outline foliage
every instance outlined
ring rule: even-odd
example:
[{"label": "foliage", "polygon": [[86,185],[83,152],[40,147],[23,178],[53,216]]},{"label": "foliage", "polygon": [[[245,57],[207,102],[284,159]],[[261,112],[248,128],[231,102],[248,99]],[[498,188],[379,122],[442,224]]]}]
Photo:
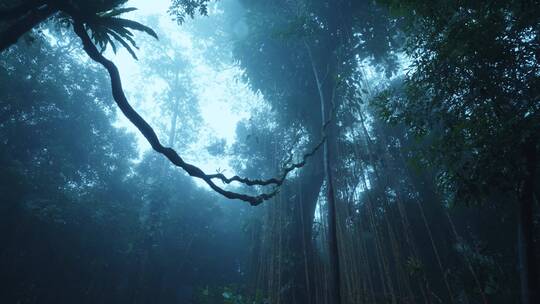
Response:
[{"label": "foliage", "polygon": [[428,157],[434,166],[444,168],[440,176],[440,184],[451,193],[455,193],[457,201],[476,202],[489,200],[495,193],[508,193],[516,189],[515,182],[523,179],[524,167],[521,146],[538,132],[540,103],[539,79],[540,65],[535,55],[538,51],[538,30],[539,10],[509,1],[498,1],[490,4],[473,1],[466,1],[453,5],[446,1],[428,5],[411,1],[394,3],[392,7],[416,9],[420,17],[408,15],[410,22],[407,32],[409,38],[404,50],[411,60],[410,71],[403,86],[381,95],[377,103],[388,121],[403,122],[409,126],[414,136],[421,136],[429,145]]},{"label": "foliage", "polygon": [[185,23],[187,17],[194,18],[197,13],[204,16],[208,14],[208,5],[211,0],[172,0],[169,8],[169,12],[179,24]]},{"label": "foliage", "polygon": [[232,286],[220,286],[214,287],[206,286],[198,289],[197,293],[195,296],[195,303],[198,304],[262,304],[268,303],[259,295],[255,299],[250,300],[241,294],[241,288],[238,288],[238,286],[230,285]]},{"label": "foliage", "polygon": [[136,8],[128,7],[118,7],[111,10],[96,13],[95,15],[86,20],[86,28],[92,32],[91,37],[98,47],[100,47],[103,53],[109,44],[116,54],[117,48],[114,42],[115,40],[122,45],[131,55],[134,59],[138,59],[132,47],[138,49],[137,45],[130,30],[135,30],[147,33],[149,35],[157,39],[158,37],[154,30],[146,26],[134,21],[117,17],[120,15],[136,10]]},{"label": "foliage", "polygon": [[66,34],[67,42],[51,46],[49,40],[39,34],[31,45],[20,44],[3,53],[0,59],[0,132],[3,147],[0,151],[0,190],[2,197],[0,206],[1,252],[0,292],[4,301],[25,303],[37,298],[45,302],[96,303],[105,297],[114,302],[152,301],[165,302],[185,302],[191,299],[191,286],[206,283],[223,285],[238,281],[241,276],[238,262],[245,254],[236,246],[244,242],[238,217],[245,211],[239,206],[222,207],[223,203],[219,198],[194,184],[189,177],[182,175],[152,154],[139,157],[134,138],[123,130],[113,126],[117,118],[105,78],[95,68],[80,61],[76,53],[59,46],[68,44],[76,38]]},{"label": "foliage", "polygon": [[[77,42],[68,30],[53,34],[46,25],[32,35],[31,44],[15,44],[0,56],[0,168],[0,231],[0,293],[6,302],[129,303],[293,303],[330,302],[329,256],[340,254],[343,303],[514,303],[519,296],[520,275],[531,269],[516,268],[520,198],[529,180],[531,244],[538,243],[538,179],[529,173],[538,170],[538,160],[528,152],[539,151],[539,1],[419,1],[415,0],[343,1],[245,1],[221,0],[214,5],[208,0],[179,0],[172,3],[168,13],[198,38],[192,48],[204,48],[214,67],[242,70],[245,81],[263,101],[253,105],[256,110],[238,124],[234,145],[215,139],[206,149],[213,154],[230,154],[235,171],[256,176],[274,176],[281,164],[293,162],[322,132],[321,104],[333,110],[327,148],[336,204],[339,239],[338,253],[328,249],[329,207],[321,153],[286,182],[270,204],[252,210],[225,202],[201,188],[153,153],[138,154],[132,136],[111,125],[117,120],[106,81],[95,68],[80,60]],[[154,119],[158,133],[168,133],[170,146],[182,149],[198,137],[199,109],[192,90],[195,68],[186,61],[182,48],[164,37],[157,46],[146,43],[147,36],[134,38],[134,30],[156,36],[157,19],[147,21],[151,28],[120,17],[134,10],[123,1],[57,1],[69,17],[54,15],[54,24],[82,21],[101,51],[121,44],[133,56],[138,43],[145,46],[143,82],[164,84],[152,95],[161,111]],[[187,24],[186,19],[210,13],[213,17]],[[24,21],[28,14],[6,23]],[[68,39],[66,44],[51,40]]]}]

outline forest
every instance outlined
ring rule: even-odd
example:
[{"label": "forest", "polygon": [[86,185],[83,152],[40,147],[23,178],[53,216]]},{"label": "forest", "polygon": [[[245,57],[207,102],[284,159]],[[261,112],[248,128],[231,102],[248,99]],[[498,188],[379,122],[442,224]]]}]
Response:
[{"label": "forest", "polygon": [[300,304],[540,304],[540,0],[0,0],[0,304],[57,303]]}]

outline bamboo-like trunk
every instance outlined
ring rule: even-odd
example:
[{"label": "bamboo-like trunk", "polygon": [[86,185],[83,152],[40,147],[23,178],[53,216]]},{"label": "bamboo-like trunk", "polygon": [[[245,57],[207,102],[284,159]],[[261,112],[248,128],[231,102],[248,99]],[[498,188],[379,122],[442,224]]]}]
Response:
[{"label": "bamboo-like trunk", "polygon": [[522,304],[528,304],[539,303],[539,294],[538,296],[539,285],[537,263],[535,255],[534,237],[533,233],[534,229],[534,222],[533,218],[534,208],[534,190],[536,173],[537,159],[537,155],[536,142],[530,139],[523,145],[523,152],[525,160],[526,169],[525,176],[519,195],[518,243],[519,253],[519,258],[521,281]]},{"label": "bamboo-like trunk", "polygon": [[[331,281],[330,294],[333,303],[337,304],[341,303],[340,269],[337,222],[336,205],[332,172],[332,166],[331,162],[332,158],[331,152],[329,148],[329,143],[333,138],[332,132],[327,132],[327,139],[324,144],[323,159],[324,174],[325,176],[327,189],[326,194],[326,201],[328,205],[329,244],[330,274]],[[318,91],[320,103],[323,130],[324,132],[325,122],[330,121],[328,129],[332,130],[332,126],[336,123],[330,122],[331,115],[326,107],[327,102],[320,77],[310,48],[307,42],[304,41],[311,63],[313,73]],[[334,90],[333,86],[330,90]]]}]

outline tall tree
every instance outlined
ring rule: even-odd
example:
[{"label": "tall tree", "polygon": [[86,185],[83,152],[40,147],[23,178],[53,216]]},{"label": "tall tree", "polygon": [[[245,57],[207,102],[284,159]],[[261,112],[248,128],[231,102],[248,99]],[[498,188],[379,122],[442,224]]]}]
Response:
[{"label": "tall tree", "polygon": [[[23,35],[49,18],[55,16],[58,21],[71,27],[77,36],[81,39],[84,51],[91,59],[105,68],[109,74],[114,99],[122,113],[130,120],[146,139],[154,150],[164,156],[174,165],[182,169],[191,176],[202,179],[212,190],[230,199],[240,199],[253,205],[257,205],[277,194],[277,189],[273,189],[268,192],[255,195],[249,195],[226,190],[223,186],[219,186],[216,181],[228,184],[235,182],[250,186],[271,186],[278,187],[282,185],[286,177],[291,171],[304,166],[305,162],[313,153],[307,153],[300,162],[286,166],[276,178],[262,179],[250,179],[237,176],[227,177],[221,173],[215,174],[207,174],[198,167],[185,161],[174,149],[163,145],[154,130],[138,112],[131,105],[125,95],[119,71],[113,62],[104,57],[103,52],[109,45],[116,51],[115,42],[120,44],[137,60],[133,47],[137,47],[131,30],[141,31],[157,38],[157,34],[150,28],[134,21],[121,18],[120,15],[137,9],[123,7],[127,0],[91,2],[76,2],[51,0],[19,3],[4,9],[0,13],[8,22],[6,27],[0,34],[1,39],[0,52],[4,50],[16,42]],[[199,1],[173,1],[170,11],[176,13],[180,22],[186,16],[194,16],[197,9],[201,14],[206,11],[207,0]],[[315,150],[321,145],[316,145]]]},{"label": "tall tree", "polygon": [[428,158],[441,169],[441,185],[459,202],[490,203],[496,195],[506,197],[519,208],[519,245],[523,303],[538,303],[538,271],[537,258],[534,247],[534,189],[539,182],[536,176],[538,165],[540,90],[538,51],[540,10],[537,1],[495,1],[487,3],[472,1],[425,3],[410,1],[399,2],[387,1],[396,12],[402,12],[407,24],[406,30],[409,40],[404,50],[412,62],[405,88],[406,94],[380,99],[388,119],[397,119],[407,123],[415,134],[429,138],[430,147],[433,151]]}]

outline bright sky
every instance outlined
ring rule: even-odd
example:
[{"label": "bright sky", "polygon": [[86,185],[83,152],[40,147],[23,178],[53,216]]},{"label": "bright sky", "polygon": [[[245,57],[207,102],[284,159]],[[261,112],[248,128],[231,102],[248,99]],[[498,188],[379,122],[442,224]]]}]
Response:
[{"label": "bright sky", "polygon": [[[206,60],[202,50],[193,47],[194,37],[181,26],[177,25],[166,12],[169,4],[167,0],[133,0],[128,2],[127,6],[140,8],[136,12],[130,13],[129,18],[144,23],[144,17],[158,14],[160,26],[174,42],[180,45],[186,57],[194,67],[193,71],[194,91],[198,99],[204,123],[200,125],[202,134],[197,143],[190,147],[190,151],[179,151],[183,158],[200,167],[208,173],[212,173],[219,169],[225,169],[227,175],[234,174],[228,163],[228,157],[211,157],[206,150],[210,138],[215,137],[226,140],[228,145],[234,144],[236,126],[239,121],[250,116],[249,110],[254,101],[260,101],[261,97],[250,91],[245,84],[236,80],[240,74],[240,69],[234,68],[219,71]],[[106,53],[118,66],[121,72],[125,88],[130,101],[143,116],[154,126],[162,118],[159,109],[152,100],[150,92],[160,89],[152,84],[145,85],[138,80],[145,78],[141,73],[141,63],[132,59],[126,51],[120,51],[117,55]],[[145,151],[151,148],[146,141],[124,117],[120,117],[118,125],[126,128],[137,134],[140,150]],[[142,47],[137,53],[140,59],[144,56],[144,50]],[[135,100],[136,93],[140,96],[147,96],[142,100]],[[169,139],[163,136],[159,139],[164,143]]]}]

